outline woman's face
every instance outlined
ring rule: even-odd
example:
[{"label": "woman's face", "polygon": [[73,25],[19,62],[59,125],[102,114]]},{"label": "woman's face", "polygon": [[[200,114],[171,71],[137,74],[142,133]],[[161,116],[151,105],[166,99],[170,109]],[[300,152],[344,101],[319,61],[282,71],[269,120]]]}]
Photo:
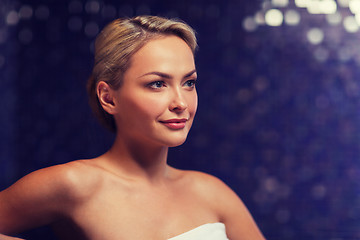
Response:
[{"label": "woman's face", "polygon": [[196,72],[193,53],[187,44],[181,38],[174,36],[166,36],[152,40],[145,45],[137,52],[132,57],[130,68],[125,72],[122,86],[115,92],[114,99],[116,110],[114,116],[117,125],[119,135],[127,140],[160,146],[176,146],[180,145],[185,141],[192,124],[197,107],[197,93],[195,87],[195,82],[197,77]]}]

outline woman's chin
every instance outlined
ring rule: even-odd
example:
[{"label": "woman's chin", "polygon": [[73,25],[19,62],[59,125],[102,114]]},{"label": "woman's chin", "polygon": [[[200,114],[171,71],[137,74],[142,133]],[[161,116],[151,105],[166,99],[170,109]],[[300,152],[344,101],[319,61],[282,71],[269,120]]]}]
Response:
[{"label": "woman's chin", "polygon": [[167,147],[177,147],[182,145],[185,141],[184,142],[176,144],[170,145]]},{"label": "woman's chin", "polygon": [[167,146],[170,147],[176,147],[181,145],[184,144],[185,140],[186,142],[186,137],[179,139],[173,139],[167,143]]}]

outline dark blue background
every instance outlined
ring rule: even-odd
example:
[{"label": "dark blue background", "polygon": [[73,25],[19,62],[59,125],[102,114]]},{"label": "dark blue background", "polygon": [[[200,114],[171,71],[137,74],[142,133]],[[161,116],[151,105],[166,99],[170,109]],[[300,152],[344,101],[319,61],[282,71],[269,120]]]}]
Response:
[{"label": "dark blue background", "polygon": [[[360,239],[360,204],[359,189],[360,177],[359,74],[360,52],[358,48],[359,33],[349,34],[339,29],[332,34],[341,41],[336,45],[325,42],[320,46],[310,45],[306,39],[306,31],[313,25],[328,31],[330,27],[321,19],[307,19],[305,14],[300,25],[275,27],[261,26],[254,31],[246,32],[243,27],[244,18],[255,14],[263,6],[261,1],[226,0],[222,1],[75,1],[60,1],[0,0],[0,190],[5,188],[26,174],[40,168],[77,159],[94,157],[106,151],[111,144],[113,136],[101,127],[93,117],[87,102],[85,84],[92,67],[92,46],[95,35],[106,23],[117,17],[147,14],[181,18],[195,28],[198,34],[200,49],[196,56],[199,79],[198,83],[199,107],[196,120],[188,140],[183,146],[170,150],[169,163],[180,168],[201,170],[218,176],[238,193],[250,210],[267,239]],[[47,229],[40,229],[24,234],[30,239],[51,239]],[[313,54],[320,47],[330,53],[326,61],[320,61]],[[339,50],[350,42],[356,43],[347,48],[353,57],[339,57]]]}]

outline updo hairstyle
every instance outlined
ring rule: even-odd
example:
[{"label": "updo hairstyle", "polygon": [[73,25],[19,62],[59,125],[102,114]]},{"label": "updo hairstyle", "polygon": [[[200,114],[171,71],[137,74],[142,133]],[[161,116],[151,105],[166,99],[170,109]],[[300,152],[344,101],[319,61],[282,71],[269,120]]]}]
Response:
[{"label": "updo hairstyle", "polygon": [[105,111],[100,104],[97,94],[97,86],[100,81],[106,82],[112,89],[116,90],[121,87],[124,74],[131,64],[131,57],[142,47],[151,40],[163,36],[172,35],[177,36],[184,40],[194,53],[197,47],[197,43],[195,33],[193,29],[185,23],[181,21],[155,16],[138,16],[133,18],[127,18],[117,19],[108,24],[99,34],[95,41],[95,45],[94,64],[92,72],[87,84],[87,89],[89,96],[89,103],[95,115],[104,126],[112,132],[116,132],[116,125],[113,116]]}]

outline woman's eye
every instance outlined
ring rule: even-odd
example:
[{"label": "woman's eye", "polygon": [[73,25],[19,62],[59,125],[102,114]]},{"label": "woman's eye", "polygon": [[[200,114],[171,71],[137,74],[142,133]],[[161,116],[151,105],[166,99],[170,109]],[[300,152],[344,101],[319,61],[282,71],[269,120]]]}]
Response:
[{"label": "woman's eye", "polygon": [[149,82],[148,87],[149,87],[153,89],[158,89],[164,87],[165,85],[164,81],[155,81],[150,83]]},{"label": "woman's eye", "polygon": [[185,82],[185,86],[187,87],[194,88],[196,83],[196,80],[189,80]]}]

